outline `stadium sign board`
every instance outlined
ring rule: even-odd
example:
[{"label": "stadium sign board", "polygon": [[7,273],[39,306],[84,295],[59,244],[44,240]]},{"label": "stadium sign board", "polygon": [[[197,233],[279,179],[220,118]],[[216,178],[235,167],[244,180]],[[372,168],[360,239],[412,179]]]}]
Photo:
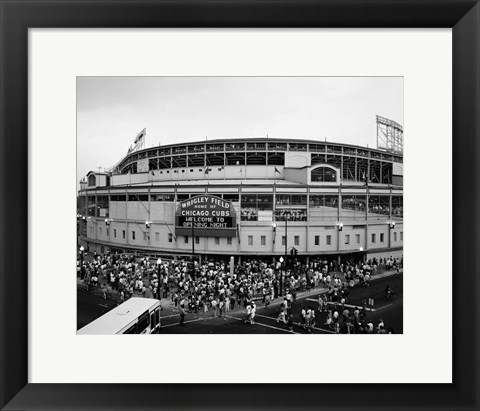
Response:
[{"label": "stadium sign board", "polygon": [[236,218],[235,211],[231,202],[223,200],[222,198],[210,195],[199,195],[183,201],[178,206],[176,212],[175,233],[178,235],[192,236],[192,224],[194,235],[197,236],[232,237],[236,237]]}]

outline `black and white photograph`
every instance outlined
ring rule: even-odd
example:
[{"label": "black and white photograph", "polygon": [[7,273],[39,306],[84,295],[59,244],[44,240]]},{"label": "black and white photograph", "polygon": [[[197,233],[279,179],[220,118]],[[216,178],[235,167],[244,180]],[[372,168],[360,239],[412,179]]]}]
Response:
[{"label": "black and white photograph", "polygon": [[403,271],[404,77],[76,77],[77,169],[76,193],[77,245],[76,256],[77,334],[101,335],[118,334],[403,334]]}]

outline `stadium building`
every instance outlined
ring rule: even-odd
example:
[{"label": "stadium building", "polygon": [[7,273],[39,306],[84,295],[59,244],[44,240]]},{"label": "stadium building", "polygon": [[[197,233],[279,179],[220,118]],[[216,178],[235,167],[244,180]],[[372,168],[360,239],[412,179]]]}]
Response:
[{"label": "stadium building", "polygon": [[90,250],[132,252],[156,256],[192,256],[202,259],[208,255],[239,258],[256,256],[307,260],[320,257],[327,259],[358,259],[403,256],[403,157],[402,152],[321,141],[267,138],[230,139],[174,144],[144,149],[145,129],[135,138],[135,145],[119,163],[108,172],[90,172],[82,180],[77,202],[79,242]]}]

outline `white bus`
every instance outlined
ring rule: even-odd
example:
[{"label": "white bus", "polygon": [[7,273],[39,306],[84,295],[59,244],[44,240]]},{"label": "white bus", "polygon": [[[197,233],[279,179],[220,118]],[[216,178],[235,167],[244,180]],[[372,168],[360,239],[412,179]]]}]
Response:
[{"label": "white bus", "polygon": [[129,334],[148,334],[157,333],[160,328],[160,301],[156,299],[146,298],[131,298],[126,301],[77,331],[77,334],[98,335]]}]

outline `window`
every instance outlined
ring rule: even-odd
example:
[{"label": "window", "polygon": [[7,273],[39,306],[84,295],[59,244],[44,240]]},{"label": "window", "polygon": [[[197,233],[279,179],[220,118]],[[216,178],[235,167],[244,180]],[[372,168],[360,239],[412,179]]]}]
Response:
[{"label": "window", "polygon": [[109,237],[110,235],[110,233],[109,228],[106,228],[106,236]]},{"label": "window", "polygon": [[96,177],[94,175],[90,175],[88,178],[88,186],[95,186],[96,184]]},{"label": "window", "polygon": [[289,206],[293,205],[298,206],[306,206],[307,204],[307,195],[295,194],[277,194],[276,197],[276,205],[279,206]]},{"label": "window", "polygon": [[227,245],[232,245],[232,238],[231,237],[227,237]]},{"label": "window", "polygon": [[135,201],[148,202],[148,194],[130,194],[128,197],[128,201],[131,201],[129,202]]},{"label": "window", "polygon": [[144,241],[148,241],[148,233],[147,232],[143,232],[143,237]]},{"label": "window", "polygon": [[286,242],[286,236],[282,236],[282,246],[285,246]]},{"label": "window", "polygon": [[314,237],[314,242],[316,246],[320,245],[320,235],[319,237],[318,235]]},{"label": "window", "polygon": [[403,218],[403,197],[401,196],[392,196],[392,216],[399,218]]},{"label": "window", "polygon": [[99,227],[99,235],[102,236],[102,227]]},{"label": "window", "polygon": [[218,245],[220,244],[220,238],[219,237],[215,237],[215,244]]},{"label": "window", "polygon": [[331,235],[327,235],[326,238],[326,245],[329,245],[330,247],[331,243]]},{"label": "window", "polygon": [[184,243],[187,244],[188,244],[188,236],[184,236]]},{"label": "window", "polygon": [[266,236],[261,236],[261,246],[265,246],[266,244]]},{"label": "window", "polygon": [[397,232],[392,233],[394,234],[394,240],[396,243],[397,239]]},{"label": "window", "polygon": [[360,234],[356,234],[356,244],[360,244]]},{"label": "window", "polygon": [[341,203],[342,211],[342,215],[346,216],[352,219],[358,220],[365,219],[366,215],[366,197],[359,195],[342,195]]},{"label": "window", "polygon": [[171,243],[172,243],[173,239],[173,235],[174,234],[170,233],[168,235],[168,242]]},{"label": "window", "polygon": [[336,176],[337,174],[335,170],[331,168],[325,167],[319,167],[311,171],[311,181],[314,182],[336,182]]},{"label": "window", "polygon": [[237,194],[223,194],[223,199],[226,201],[235,202],[239,202],[239,195]]},{"label": "window", "polygon": [[310,194],[309,199],[309,204],[310,208],[309,212],[311,221],[322,221],[329,220],[338,219],[339,205],[339,200],[338,195],[332,195]]},{"label": "window", "polygon": [[126,231],[124,230],[122,230],[123,239],[127,238],[126,237]]},{"label": "window", "polygon": [[117,235],[117,230],[115,229],[113,230],[114,236],[115,239]]},{"label": "window", "polygon": [[400,232],[400,240],[403,241],[403,232]]},{"label": "window", "polygon": [[348,245],[350,244],[350,235],[345,235],[345,244]]},{"label": "window", "polygon": [[196,236],[195,237],[195,244],[199,244],[200,242],[200,237]]},{"label": "window", "polygon": [[132,240],[135,240],[136,236],[136,235],[135,231],[132,231]]},{"label": "window", "polygon": [[299,241],[300,243],[299,239],[299,236],[294,236],[294,244],[295,246],[299,246]]},{"label": "window", "polygon": [[111,194],[110,199],[113,203],[114,201],[116,202],[120,201],[125,202],[126,200],[126,195],[112,195]]},{"label": "window", "polygon": [[250,236],[249,234],[248,239],[248,244],[249,246],[253,246],[253,236]]},{"label": "window", "polygon": [[383,243],[384,241],[384,233],[380,233],[380,242]]},{"label": "window", "polygon": [[368,211],[371,215],[371,217],[379,217],[384,216],[386,219],[390,214],[390,199],[388,196],[384,196],[370,195],[368,201]]},{"label": "window", "polygon": [[159,232],[155,232],[155,242],[157,242],[157,244],[160,240]]},{"label": "window", "polygon": [[275,220],[278,221],[307,221],[307,218],[306,209],[291,209],[293,208],[285,209],[280,208],[275,210]]},{"label": "window", "polygon": [[96,216],[96,197],[94,196],[87,196],[87,215],[92,217]]},{"label": "window", "polygon": [[158,201],[169,202],[174,201],[175,197],[174,194],[151,194],[150,197],[151,201]]},{"label": "window", "polygon": [[[259,214],[263,216],[268,215],[273,209],[273,195],[255,194],[243,194],[241,197],[241,221],[258,221]],[[235,194],[232,198],[234,201],[238,201],[238,195]],[[224,194],[224,199],[227,199],[225,195]]]},{"label": "window", "polygon": [[374,233],[372,233],[371,238],[371,242],[374,243],[376,242],[376,234]]},{"label": "window", "polygon": [[137,324],[135,324],[130,327],[130,328],[123,332],[123,334],[136,334],[137,332]]},{"label": "window", "polygon": [[150,324],[150,319],[148,311],[147,311],[139,317],[137,325],[137,331],[139,334],[145,330]]}]

